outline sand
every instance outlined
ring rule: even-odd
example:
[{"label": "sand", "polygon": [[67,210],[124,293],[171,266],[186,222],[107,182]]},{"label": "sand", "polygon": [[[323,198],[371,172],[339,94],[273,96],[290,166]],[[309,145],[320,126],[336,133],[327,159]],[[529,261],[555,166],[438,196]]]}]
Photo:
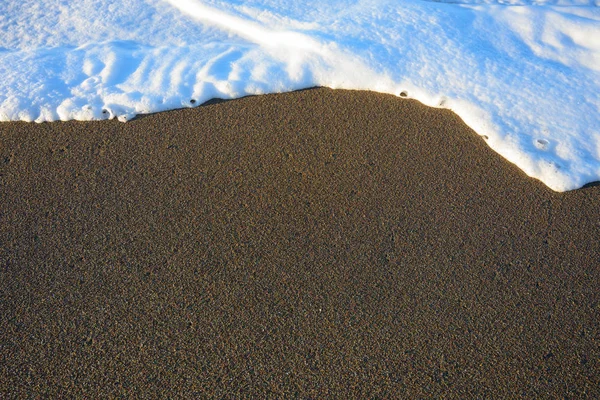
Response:
[{"label": "sand", "polygon": [[494,153],[449,110],[429,109],[413,101],[373,93],[318,89],[255,97],[141,117],[128,123],[112,122],[0,123],[0,398],[72,397],[197,398],[282,398],[502,398],[591,398],[600,396],[600,265],[600,185],[566,193],[555,193]]}]

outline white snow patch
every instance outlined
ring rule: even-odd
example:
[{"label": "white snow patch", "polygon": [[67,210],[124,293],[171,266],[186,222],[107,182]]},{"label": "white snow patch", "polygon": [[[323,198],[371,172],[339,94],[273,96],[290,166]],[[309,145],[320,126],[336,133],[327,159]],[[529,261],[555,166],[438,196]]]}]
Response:
[{"label": "white snow patch", "polygon": [[24,121],[85,120],[115,118],[125,122],[140,114],[198,105],[212,98],[233,98],[247,95],[288,91],[315,86],[379,91],[418,100],[430,106],[450,108],[487,141],[488,145],[529,174],[558,191],[576,189],[600,177],[600,0],[473,0],[469,1],[373,0],[309,0],[299,3],[276,0],[79,0],[26,0],[0,4],[0,121],[20,120]]}]

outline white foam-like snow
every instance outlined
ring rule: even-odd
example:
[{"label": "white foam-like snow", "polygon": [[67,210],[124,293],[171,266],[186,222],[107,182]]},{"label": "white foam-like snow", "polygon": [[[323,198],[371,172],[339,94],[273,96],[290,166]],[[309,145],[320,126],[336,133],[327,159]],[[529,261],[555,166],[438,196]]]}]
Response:
[{"label": "white foam-like snow", "polygon": [[451,108],[497,152],[556,191],[572,190],[600,178],[600,0],[477,0],[455,1],[342,0],[291,2],[280,0],[78,0],[24,0],[0,2],[0,120],[46,121],[106,119],[116,117],[125,122],[138,114],[198,105],[212,98],[234,98],[247,95],[288,91],[315,86],[372,90],[414,98],[430,106]]}]

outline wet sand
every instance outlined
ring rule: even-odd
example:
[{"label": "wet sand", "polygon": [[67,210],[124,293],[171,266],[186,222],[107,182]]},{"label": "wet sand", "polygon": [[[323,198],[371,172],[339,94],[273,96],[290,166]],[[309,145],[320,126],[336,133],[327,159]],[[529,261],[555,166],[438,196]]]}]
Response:
[{"label": "wet sand", "polygon": [[130,122],[0,123],[0,398],[60,397],[217,398],[429,398],[592,398],[600,396],[600,185],[566,193],[555,193],[494,153],[450,111],[426,108],[416,102],[374,93],[315,89],[286,94],[254,97],[142,117]]}]

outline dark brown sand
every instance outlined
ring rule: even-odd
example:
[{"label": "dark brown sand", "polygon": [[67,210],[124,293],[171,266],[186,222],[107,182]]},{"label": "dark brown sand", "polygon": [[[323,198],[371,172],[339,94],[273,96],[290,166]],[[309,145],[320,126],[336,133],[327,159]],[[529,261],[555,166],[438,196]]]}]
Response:
[{"label": "dark brown sand", "polygon": [[450,111],[427,108],[415,102],[373,93],[318,89],[287,94],[256,97],[148,116],[130,122],[8,123],[0,124],[0,398],[131,396],[137,398],[266,397],[335,398],[507,398],[597,398],[600,394],[600,186],[556,194],[497,155]]}]

